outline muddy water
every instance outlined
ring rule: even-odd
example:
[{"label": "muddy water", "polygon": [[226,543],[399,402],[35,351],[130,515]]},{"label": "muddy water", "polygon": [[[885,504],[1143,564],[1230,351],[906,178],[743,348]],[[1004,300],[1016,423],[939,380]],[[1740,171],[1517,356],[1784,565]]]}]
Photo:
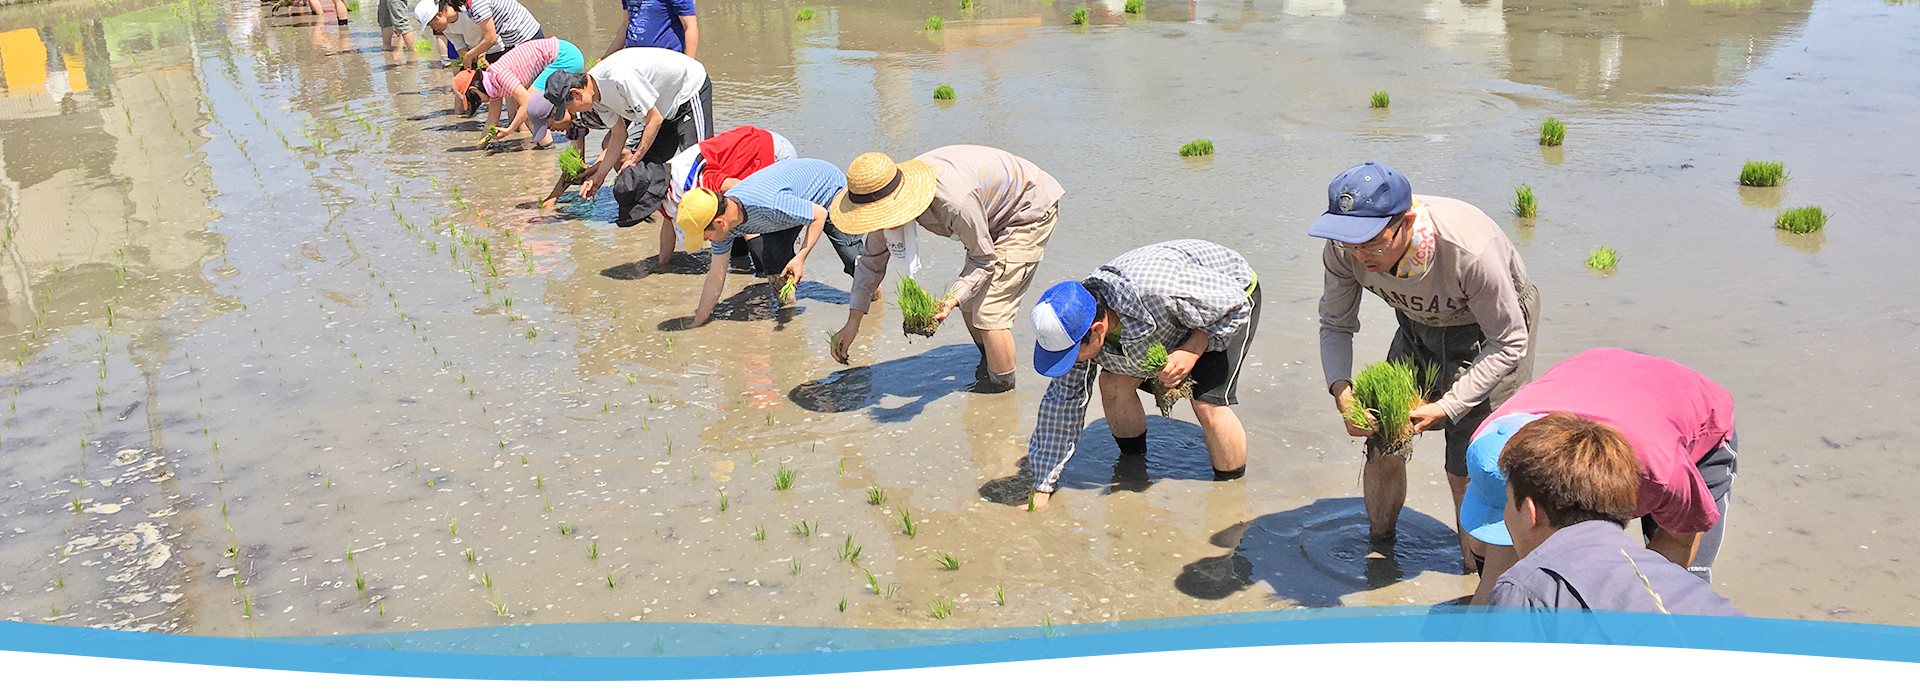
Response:
[{"label": "muddy water", "polygon": [[[1403,545],[1390,559],[1365,552],[1357,495],[1360,447],[1343,434],[1320,385],[1314,336],[1318,248],[1304,235],[1330,176],[1364,158],[1392,162],[1426,191],[1475,201],[1510,228],[1544,296],[1540,366],[1606,343],[1688,362],[1734,391],[1744,451],[1718,587],[1754,615],[1912,624],[1920,556],[1909,499],[1920,487],[1906,406],[1920,332],[1899,222],[1920,214],[1920,183],[1901,155],[1914,152],[1920,74],[1888,68],[1915,64],[1920,7],[1874,3],[1149,2],[1143,19],[1095,2],[1091,28],[1067,27],[1075,3],[994,2],[969,15],[940,3],[844,2],[798,24],[788,3],[703,2],[701,57],[714,73],[717,121],[778,130],[807,154],[842,163],[868,148],[906,156],[945,142],[993,143],[1042,163],[1069,190],[1040,283],[1077,276],[1124,248],[1172,237],[1209,237],[1246,253],[1270,288],[1241,412],[1255,446],[1247,479],[1213,484],[1190,412],[1152,424],[1149,460],[1120,461],[1096,421],[1052,511],[1031,515],[1004,507],[1043,384],[1029,372],[1008,395],[968,394],[975,354],[958,328],[908,342],[893,314],[870,322],[849,369],[826,359],[823,337],[843,319],[847,279],[818,257],[792,311],[735,275],[717,323],[681,332],[699,277],[641,270],[654,229],[613,229],[610,208],[568,197],[556,214],[528,207],[552,183],[551,151],[474,150],[478,126],[449,115],[443,69],[381,53],[370,13],[343,31],[249,3],[56,2],[0,9],[0,182],[7,192],[0,270],[0,616],[18,620],[223,635],[300,635],[544,622],[651,620],[892,627],[1033,625],[1296,607],[1444,603],[1472,590],[1454,558],[1437,440],[1418,448]],[[530,2],[549,30],[596,54],[616,28],[612,3]],[[1837,218],[1816,236],[1775,233],[1770,218],[1780,205],[1820,204]],[[1733,178],[1745,158],[1784,159],[1794,177],[1778,191],[1744,191]],[[1391,314],[1369,301],[1361,356],[1384,353]],[[1498,213],[1522,182],[1542,198],[1537,222]],[[1604,243],[1622,251],[1620,270],[1605,278],[1583,269],[1586,251]],[[1566,146],[1543,150],[1530,133],[1548,115],[1570,124]],[[1191,138],[1212,138],[1217,156],[1184,162],[1173,152]],[[934,276],[960,263],[953,245],[927,246]],[[951,106],[928,99],[940,82],[959,92]],[[1365,106],[1374,89],[1393,94],[1389,111]],[[944,33],[918,31],[930,14],[947,16]],[[927,606],[949,598],[953,616],[933,620]]]}]

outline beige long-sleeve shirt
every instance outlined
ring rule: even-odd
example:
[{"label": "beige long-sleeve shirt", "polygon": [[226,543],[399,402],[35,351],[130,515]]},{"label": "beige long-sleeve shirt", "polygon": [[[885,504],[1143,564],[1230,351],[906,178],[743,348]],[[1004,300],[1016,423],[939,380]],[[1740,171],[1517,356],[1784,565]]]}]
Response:
[{"label": "beige long-sleeve shirt", "polygon": [[1416,194],[1415,200],[1426,207],[1438,233],[1433,260],[1426,272],[1414,278],[1399,278],[1390,271],[1371,273],[1351,255],[1329,240],[1322,253],[1325,270],[1324,293],[1319,305],[1321,359],[1327,384],[1351,379],[1353,359],[1352,338],[1360,327],[1358,311],[1363,287],[1415,321],[1434,328],[1478,324],[1487,340],[1470,366],[1437,403],[1455,420],[1483,401],[1501,380],[1515,369],[1532,341],[1520,306],[1520,290],[1532,286],[1523,263],[1502,229],[1479,209],[1460,200]]},{"label": "beige long-sleeve shirt", "polygon": [[[1010,230],[1040,220],[1065,192],[1056,180],[1030,161],[990,146],[956,145],[934,149],[916,158],[930,165],[936,178],[935,194],[928,209],[914,220],[926,232],[958,240],[967,251],[967,262],[947,293],[963,305],[983,290],[1002,260],[994,245]],[[889,255],[884,236],[876,232],[865,237],[864,247],[853,277],[852,308],[863,313],[869,312],[872,296],[885,276]]]}]

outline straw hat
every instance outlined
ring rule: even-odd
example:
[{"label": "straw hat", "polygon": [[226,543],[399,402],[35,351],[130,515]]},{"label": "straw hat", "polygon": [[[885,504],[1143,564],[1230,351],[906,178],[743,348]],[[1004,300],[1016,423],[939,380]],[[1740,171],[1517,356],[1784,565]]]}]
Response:
[{"label": "straw hat", "polygon": [[870,152],[858,156],[846,170],[848,186],[838,195],[830,208],[830,221],[841,231],[850,235],[861,235],[872,231],[897,227],[917,217],[927,209],[933,197],[936,183],[931,166],[923,161],[911,160],[896,165],[886,154]]}]

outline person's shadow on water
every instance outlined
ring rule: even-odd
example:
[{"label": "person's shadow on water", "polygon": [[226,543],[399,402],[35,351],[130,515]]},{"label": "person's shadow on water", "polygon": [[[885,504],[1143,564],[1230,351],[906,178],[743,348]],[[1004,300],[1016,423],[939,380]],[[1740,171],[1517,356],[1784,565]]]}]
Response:
[{"label": "person's shadow on water", "polygon": [[1370,544],[1364,502],[1356,497],[1319,500],[1294,510],[1262,516],[1226,529],[1210,539],[1215,546],[1234,548],[1231,553],[1189,563],[1175,579],[1175,588],[1190,596],[1211,600],[1223,599],[1257,583],[1265,583],[1276,595],[1305,607],[1340,607],[1344,595],[1381,588],[1428,571],[1462,575],[1458,540],[1450,525],[1412,509],[1402,509],[1394,542]]},{"label": "person's shadow on water", "polygon": [[[1152,483],[1164,480],[1213,480],[1214,474],[1204,440],[1204,431],[1196,424],[1148,415],[1147,452],[1144,456],[1121,454],[1105,419],[1096,420],[1085,428],[1056,485],[1060,488],[1099,490],[1103,493],[1122,492],[1144,492]],[[987,482],[979,490],[980,496],[988,501],[1008,505],[1024,504],[1034,481],[1024,458],[1019,463],[1019,473]]]},{"label": "person's shadow on water", "polygon": [[[979,362],[979,352],[971,344],[954,344],[934,348],[920,354],[886,361],[873,365],[839,370],[824,378],[808,381],[790,390],[788,399],[805,410],[824,413],[844,413],[870,408],[872,419],[884,423],[904,422],[918,416],[928,404],[944,396],[967,390],[975,382],[972,376],[962,376]],[[882,399],[889,396],[909,399],[905,404],[889,408],[881,406]],[[834,290],[844,299],[846,293]]]},{"label": "person's shadow on water", "polygon": [[[770,283],[760,281],[747,286],[730,297],[717,302],[711,314],[709,322],[722,321],[750,322],[772,320],[776,322],[775,330],[779,330],[804,311],[796,305],[783,305],[778,302]],[[658,324],[658,330],[669,332],[687,330],[691,327],[693,317],[689,315],[666,320]],[[799,294],[798,288],[805,284],[796,286],[796,298]]]}]

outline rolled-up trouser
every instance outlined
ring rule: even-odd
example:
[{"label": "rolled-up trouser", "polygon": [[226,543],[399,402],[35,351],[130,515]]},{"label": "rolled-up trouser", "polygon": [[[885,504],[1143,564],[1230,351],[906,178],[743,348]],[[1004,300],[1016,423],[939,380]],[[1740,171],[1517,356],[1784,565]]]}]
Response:
[{"label": "rolled-up trouser", "polygon": [[[1438,401],[1475,362],[1487,339],[1478,324],[1443,327],[1426,326],[1395,310],[1399,325],[1386,358],[1390,360],[1411,360],[1416,367],[1428,366],[1436,370],[1434,376],[1422,377],[1427,383],[1427,401]],[[1530,282],[1520,293],[1520,306],[1529,331],[1530,342],[1523,356],[1511,372],[1498,383],[1485,399],[1459,418],[1444,421],[1443,426],[1446,444],[1444,466],[1446,473],[1463,477],[1467,476],[1466,451],[1474,433],[1488,416],[1533,377],[1533,342],[1538,323],[1538,291]]]},{"label": "rolled-up trouser", "polygon": [[[1702,535],[1692,562],[1687,569],[1710,584],[1712,566],[1721,547],[1729,515],[1731,485],[1737,473],[1737,432],[1729,435],[1727,441],[1702,457],[1695,466],[1713,498],[1719,514],[1718,522]],[[1641,518],[1642,533],[1650,540],[1653,534],[1661,529],[1649,515]]]}]

